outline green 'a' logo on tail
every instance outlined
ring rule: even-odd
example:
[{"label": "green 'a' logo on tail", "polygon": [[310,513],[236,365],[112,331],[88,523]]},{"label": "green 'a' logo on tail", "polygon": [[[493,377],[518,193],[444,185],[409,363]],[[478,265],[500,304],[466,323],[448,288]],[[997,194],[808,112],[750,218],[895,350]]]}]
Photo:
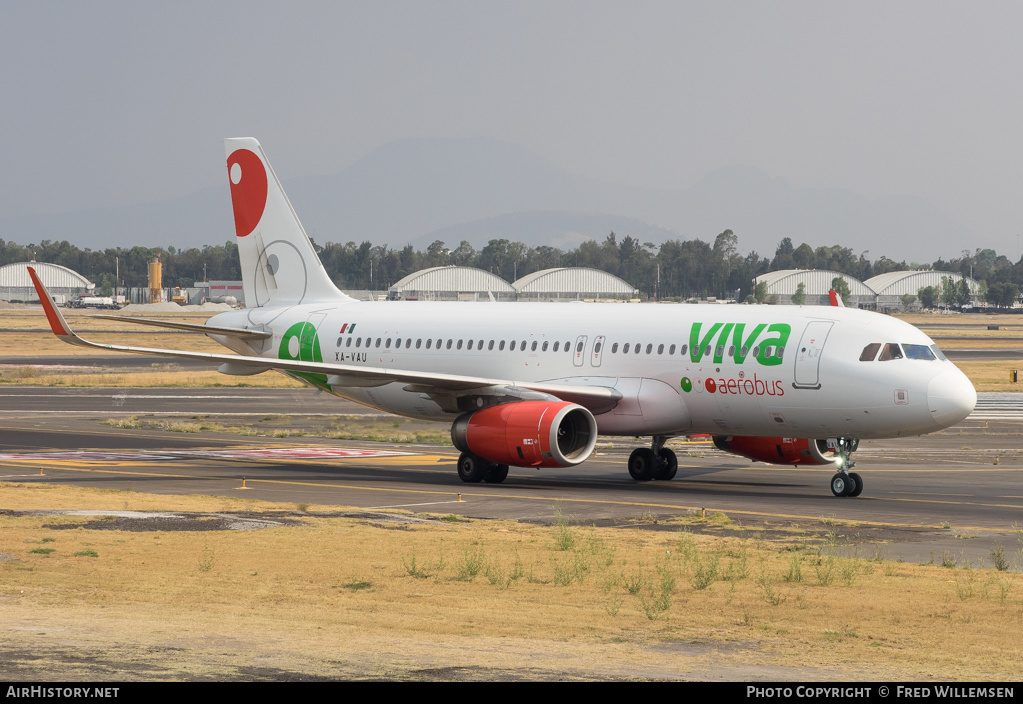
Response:
[{"label": "green 'a' logo on tail", "polygon": [[[315,326],[307,322],[300,322],[290,327],[283,336],[279,349],[278,355],[279,359],[313,362],[322,362],[319,340]],[[325,374],[302,372],[288,372],[293,376],[300,378],[319,388],[330,391]]]}]

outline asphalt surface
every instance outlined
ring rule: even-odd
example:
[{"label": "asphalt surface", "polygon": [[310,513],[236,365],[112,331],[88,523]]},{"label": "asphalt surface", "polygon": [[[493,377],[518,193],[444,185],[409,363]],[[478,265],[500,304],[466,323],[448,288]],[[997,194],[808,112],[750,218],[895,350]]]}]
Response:
[{"label": "asphalt surface", "polygon": [[108,419],[135,416],[154,421],[198,415],[230,425],[257,423],[268,414],[289,414],[289,427],[298,430],[338,415],[388,419],[385,414],[308,390],[264,389],[76,389],[0,387],[0,481],[55,483],[171,494],[206,494],[368,509],[399,508],[424,512],[534,521],[552,521],[556,509],[582,523],[658,526],[666,518],[698,512],[721,512],[748,526],[839,526],[850,551],[882,551],[886,556],[924,562],[950,555],[978,564],[1000,542],[1009,554],[1023,547],[1023,394],[981,394],[977,411],[959,426],[925,437],[863,442],[854,458],[866,485],[861,497],[836,499],[829,490],[830,470],[769,466],[722,453],[704,441],[677,445],[680,468],[674,481],[635,483],[625,470],[629,451],[641,443],[633,439],[601,438],[596,456],[576,469],[512,469],[505,484],[462,484],[455,472],[456,451],[449,447],[340,441],[314,437],[270,438],[215,432],[184,433],[153,429],[119,429],[103,423]]}]

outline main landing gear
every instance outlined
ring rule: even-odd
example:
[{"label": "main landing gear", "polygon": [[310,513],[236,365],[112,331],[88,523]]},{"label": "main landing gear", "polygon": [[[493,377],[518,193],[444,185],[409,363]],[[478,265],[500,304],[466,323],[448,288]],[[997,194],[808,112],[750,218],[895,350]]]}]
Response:
[{"label": "main landing gear", "polygon": [[628,470],[633,479],[638,481],[659,480],[671,480],[676,475],[678,467],[677,457],[673,451],[663,446],[668,436],[654,436],[651,448],[638,448],[631,453],[628,463]]},{"label": "main landing gear", "polygon": [[457,464],[458,475],[465,483],[476,483],[483,481],[490,483],[501,483],[507,478],[509,471],[509,466],[505,464],[497,464],[469,453],[463,452],[459,457]]},{"label": "main landing gear", "polygon": [[856,465],[850,460],[851,454],[858,448],[858,439],[837,438],[828,441],[829,446],[833,444],[834,452],[841,457],[840,470],[831,478],[831,490],[836,497],[856,497],[862,493],[864,485],[862,478],[858,473],[847,471]]}]

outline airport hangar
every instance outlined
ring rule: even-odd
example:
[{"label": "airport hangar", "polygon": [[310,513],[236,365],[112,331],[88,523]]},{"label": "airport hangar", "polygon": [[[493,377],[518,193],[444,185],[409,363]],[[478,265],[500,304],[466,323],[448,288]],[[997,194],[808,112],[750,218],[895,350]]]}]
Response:
[{"label": "airport hangar", "polygon": [[8,264],[0,267],[0,300],[23,302],[37,302],[39,298],[27,271],[29,266],[34,268],[49,292],[55,297],[63,296],[65,301],[80,297],[83,293],[91,294],[96,285],[80,274],[64,266],[45,262],[30,261]]},{"label": "airport hangar", "polygon": [[979,294],[980,284],[976,280],[954,272],[927,270],[901,271],[891,272],[873,277],[864,282],[840,272],[824,270],[791,269],[770,272],[754,278],[754,284],[766,283],[768,295],[776,297],[772,302],[789,305],[801,282],[804,286],[807,305],[825,305],[829,304],[828,293],[835,278],[843,278],[850,290],[849,300],[843,302],[848,306],[875,309],[905,308],[900,297],[905,294],[916,296],[920,289],[931,285],[941,291],[943,277],[957,285],[965,278],[974,298]]},{"label": "airport hangar", "polygon": [[388,298],[392,300],[488,300],[491,294],[496,301],[522,300],[527,301],[629,300],[638,296],[638,291],[629,283],[614,275],[594,269],[580,267],[547,269],[529,274],[510,284],[494,274],[477,268],[460,266],[445,266],[426,269],[408,275],[389,288]]}]

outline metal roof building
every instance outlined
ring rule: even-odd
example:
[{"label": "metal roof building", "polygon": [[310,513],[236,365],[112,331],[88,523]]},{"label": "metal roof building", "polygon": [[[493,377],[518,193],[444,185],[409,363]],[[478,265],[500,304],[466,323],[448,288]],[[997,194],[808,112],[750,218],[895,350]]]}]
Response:
[{"label": "metal roof building", "polygon": [[571,300],[594,299],[630,299],[637,296],[639,292],[631,284],[616,276],[593,268],[574,267],[572,268],[555,268],[543,270],[522,277],[512,284],[518,294],[519,300]]},{"label": "metal roof building", "polygon": [[803,282],[807,305],[829,305],[828,293],[832,286],[832,281],[836,278],[843,278],[850,291],[850,300],[843,302],[850,306],[873,306],[875,302],[875,293],[872,288],[855,278],[835,271],[790,269],[770,272],[754,278],[754,282],[758,284],[762,282],[767,284],[768,296],[777,296],[777,303],[791,303],[791,297],[796,291],[799,284]]},{"label": "metal roof building", "polygon": [[503,279],[489,272],[474,267],[454,266],[443,266],[425,269],[406,276],[389,288],[388,298],[392,300],[487,300],[489,292],[498,300],[515,300],[515,289]]},{"label": "metal roof building", "polygon": [[864,282],[876,292],[879,307],[901,306],[901,296],[907,294],[917,296],[920,289],[930,286],[937,288],[940,296],[942,289],[942,279],[947,277],[950,282],[958,285],[965,278],[972,294],[975,298],[979,292],[980,285],[978,281],[958,273],[932,270],[890,272],[873,277]]},{"label": "metal roof building", "polygon": [[51,294],[76,297],[85,292],[91,292],[96,285],[80,274],[63,266],[49,263],[32,261],[28,262],[13,263],[0,267],[0,300],[29,302],[39,300],[27,270],[29,266],[33,267],[43,283]]}]

